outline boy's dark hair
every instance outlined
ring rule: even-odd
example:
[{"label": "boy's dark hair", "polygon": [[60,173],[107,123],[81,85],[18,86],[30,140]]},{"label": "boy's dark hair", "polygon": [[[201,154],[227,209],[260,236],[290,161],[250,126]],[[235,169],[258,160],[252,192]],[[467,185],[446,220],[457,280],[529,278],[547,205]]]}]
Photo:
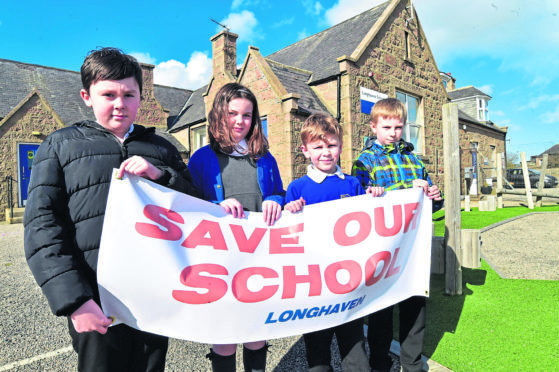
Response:
[{"label": "boy's dark hair", "polygon": [[210,147],[215,151],[222,151],[229,154],[235,150],[236,144],[232,138],[228,126],[228,113],[229,103],[235,99],[247,99],[253,104],[251,127],[246,137],[246,141],[248,146],[248,153],[251,158],[258,159],[267,153],[269,149],[269,144],[264,134],[260,117],[257,100],[254,94],[246,87],[237,83],[227,83],[217,92],[208,116],[208,134]]},{"label": "boy's dark hair", "polygon": [[137,60],[133,57],[124,53],[123,51],[117,48],[106,47],[89,51],[81,67],[81,76],[83,88],[89,93],[90,88],[92,84],[102,80],[121,80],[130,77],[134,77],[139,87],[140,95],[142,92],[142,70]]},{"label": "boy's dark hair", "polygon": [[302,144],[305,145],[310,142],[317,140],[325,140],[327,134],[333,135],[337,136],[340,144],[342,144],[343,138],[343,129],[336,119],[328,115],[318,113],[312,115],[306,119],[300,133]]},{"label": "boy's dark hair", "polygon": [[376,125],[378,121],[379,117],[397,118],[401,120],[405,125],[407,118],[407,113],[405,105],[400,101],[395,98],[387,98],[379,101],[375,103],[371,111],[371,115],[370,122]]}]

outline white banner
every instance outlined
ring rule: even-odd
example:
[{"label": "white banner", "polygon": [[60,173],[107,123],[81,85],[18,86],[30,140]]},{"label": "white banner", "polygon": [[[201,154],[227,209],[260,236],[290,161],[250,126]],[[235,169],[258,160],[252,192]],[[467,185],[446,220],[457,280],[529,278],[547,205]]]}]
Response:
[{"label": "white banner", "polygon": [[429,287],[431,232],[431,202],[419,188],[390,192],[379,199],[366,195],[306,206],[303,212],[295,214],[285,213],[271,228],[265,224],[260,213],[248,213],[245,219],[237,219],[225,214],[221,207],[174,191],[138,177],[126,176],[123,180],[112,179],[105,218],[98,264],[98,279],[103,311],[118,321],[145,331],[203,343],[237,343],[292,336],[338,325],[363,316],[415,295],[427,296]]}]

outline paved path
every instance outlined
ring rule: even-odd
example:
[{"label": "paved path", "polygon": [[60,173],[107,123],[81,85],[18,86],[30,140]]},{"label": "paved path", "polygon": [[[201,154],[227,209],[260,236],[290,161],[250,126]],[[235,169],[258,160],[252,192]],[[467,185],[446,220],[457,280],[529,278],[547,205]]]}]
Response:
[{"label": "paved path", "polygon": [[501,277],[512,279],[524,279],[559,280],[559,213],[546,212],[548,213],[535,213],[518,217],[497,226],[482,230],[481,236],[482,240],[482,256]]}]

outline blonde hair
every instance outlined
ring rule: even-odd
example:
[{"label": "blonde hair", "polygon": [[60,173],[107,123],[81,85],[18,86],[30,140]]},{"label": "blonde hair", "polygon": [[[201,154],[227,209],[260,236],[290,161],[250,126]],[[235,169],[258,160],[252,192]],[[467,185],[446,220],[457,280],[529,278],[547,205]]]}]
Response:
[{"label": "blonde hair", "polygon": [[396,118],[401,120],[404,124],[407,119],[407,114],[405,105],[400,101],[395,98],[387,98],[379,101],[375,103],[371,111],[371,115],[370,122],[376,125],[380,117]]},{"label": "blonde hair", "polygon": [[322,114],[314,114],[308,117],[304,123],[300,133],[302,144],[305,145],[310,142],[317,140],[326,140],[326,135],[330,134],[338,137],[340,145],[342,145],[343,129],[337,120],[328,115]]}]

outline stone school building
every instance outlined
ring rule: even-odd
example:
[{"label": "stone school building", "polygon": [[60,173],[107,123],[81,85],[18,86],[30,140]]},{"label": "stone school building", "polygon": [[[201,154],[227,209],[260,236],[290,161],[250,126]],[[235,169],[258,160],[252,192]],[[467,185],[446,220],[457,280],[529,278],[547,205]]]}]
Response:
[{"label": "stone school building", "polygon": [[213,75],[207,85],[193,92],[182,114],[170,130],[191,152],[206,144],[207,116],[217,90],[225,83],[238,82],[249,87],[258,98],[260,113],[273,155],[277,158],[284,185],[306,174],[306,161],[300,150],[299,132],[306,118],[314,112],[324,112],[336,118],[344,128],[343,149],[341,164],[343,171],[350,173],[352,162],[363,147],[365,137],[370,135],[369,114],[373,102],[382,97],[394,97],[405,103],[409,113],[404,138],[412,143],[426,165],[433,182],[443,187],[444,159],[442,137],[442,105],[455,99],[458,105],[462,170],[473,165],[479,159],[475,152],[483,150],[487,157],[496,160],[496,154],[505,151],[506,128],[499,128],[489,120],[488,103],[491,97],[476,89],[455,89],[455,80],[450,74],[440,73],[414,8],[409,0],[391,0],[321,32],[264,57],[257,47],[250,47],[241,67],[237,68],[236,34],[224,31],[211,38],[213,57]]},{"label": "stone school building", "polygon": [[[415,11],[408,0],[391,0],[343,22],[264,57],[256,46],[249,47],[243,63],[238,69],[236,42],[238,35],[225,30],[212,37],[213,74],[208,84],[194,91],[153,85],[153,66],[143,64],[145,91],[137,122],[144,125],[155,125],[161,133],[171,139],[187,159],[193,152],[207,143],[207,116],[216,93],[224,83],[238,82],[249,87],[258,98],[260,113],[272,154],[276,157],[285,187],[294,179],[305,175],[307,163],[300,149],[301,144],[299,135],[302,124],[311,113],[324,112],[338,119],[344,129],[343,148],[340,161],[343,171],[349,174],[353,160],[362,149],[366,137],[372,135],[369,125],[369,115],[372,104],[382,97],[395,97],[405,103],[409,113],[404,138],[415,145],[415,150],[424,161],[434,183],[443,188],[444,158],[442,136],[442,105],[456,99],[458,106],[462,171],[479,158],[472,155],[472,149],[488,154],[505,152],[506,128],[499,128],[489,120],[487,104],[491,97],[476,89],[455,89],[455,79],[448,74],[440,73]],[[26,197],[25,183],[33,153],[26,145],[36,146],[52,131],[93,115],[78,96],[81,85],[79,73],[0,59],[0,158],[0,220],[7,206],[6,177],[10,176],[18,182],[14,189],[15,206],[23,206]]]}]

